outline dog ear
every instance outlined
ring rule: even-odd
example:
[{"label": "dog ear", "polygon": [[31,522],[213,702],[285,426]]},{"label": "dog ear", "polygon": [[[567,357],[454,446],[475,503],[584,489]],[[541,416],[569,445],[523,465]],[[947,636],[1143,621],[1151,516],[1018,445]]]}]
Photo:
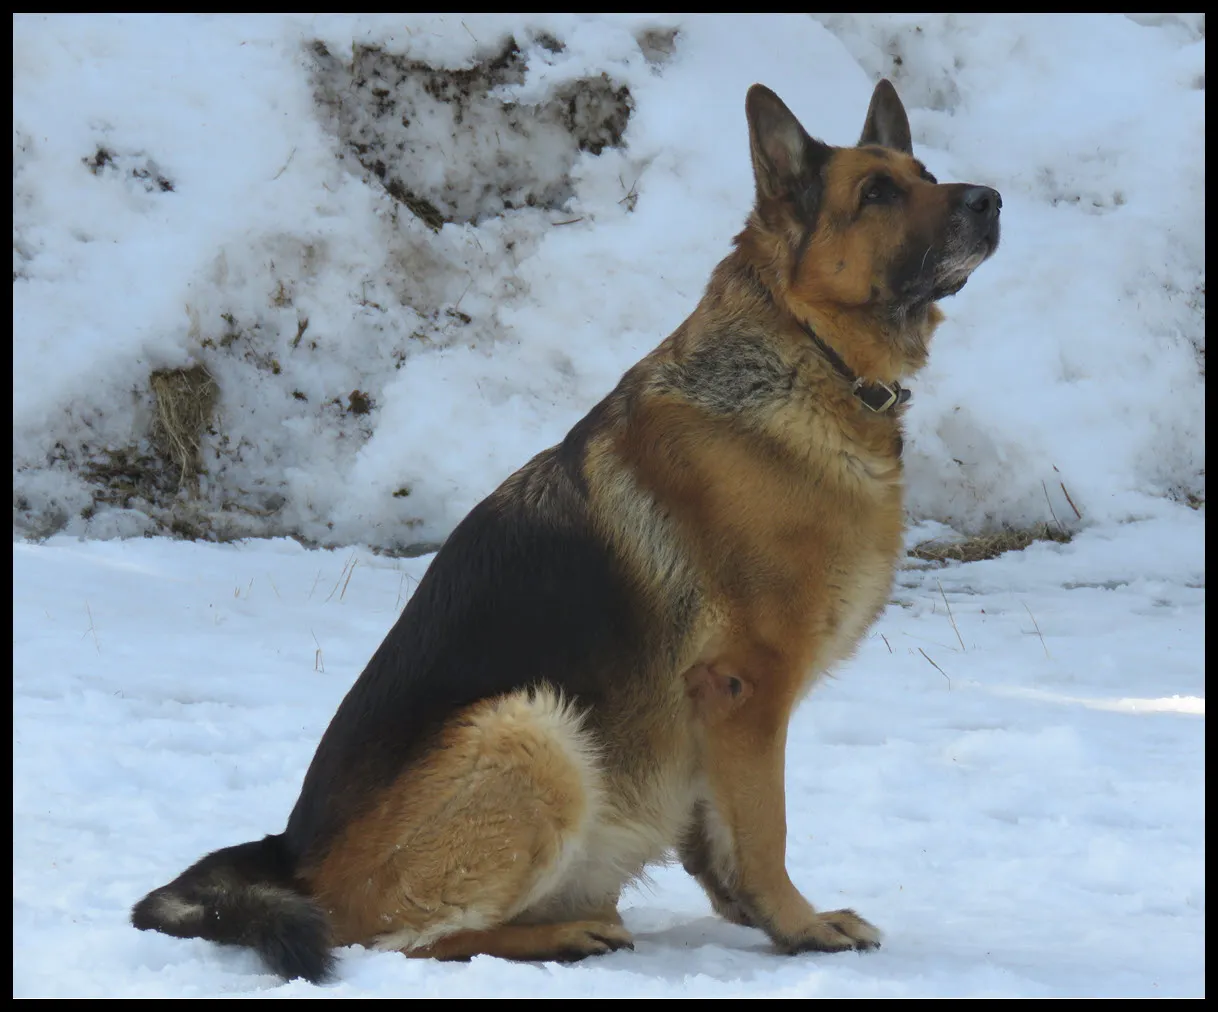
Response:
[{"label": "dog ear", "polygon": [[746,95],[746,111],[749,127],[751,153],[759,202],[791,195],[802,205],[809,203],[809,190],[814,189],[819,193],[820,169],[831,153],[830,147],[810,137],[796,118],[774,92],[760,84],[754,84]]},{"label": "dog ear", "polygon": [[874,90],[861,136],[858,145],[878,145],[912,155],[912,142],[907,113],[893,85],[886,79],[881,79]]}]

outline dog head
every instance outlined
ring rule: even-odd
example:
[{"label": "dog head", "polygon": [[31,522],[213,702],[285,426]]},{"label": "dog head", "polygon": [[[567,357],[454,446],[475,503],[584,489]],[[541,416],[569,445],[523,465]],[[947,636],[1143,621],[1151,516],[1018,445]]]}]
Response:
[{"label": "dog head", "polygon": [[892,84],[882,79],[874,90],[860,139],[855,147],[834,147],[811,137],[777,95],[763,85],[753,85],[745,99],[757,199],[749,229],[768,238],[767,251],[777,269],[771,285],[798,317],[863,312],[884,324],[892,339],[910,338],[911,346],[901,350],[909,368],[920,366],[925,356],[924,331],[939,320],[935,302],[962,289],[973,271],[997,249],[1001,198],[996,189],[976,184],[941,184],[913,154],[907,114]]}]

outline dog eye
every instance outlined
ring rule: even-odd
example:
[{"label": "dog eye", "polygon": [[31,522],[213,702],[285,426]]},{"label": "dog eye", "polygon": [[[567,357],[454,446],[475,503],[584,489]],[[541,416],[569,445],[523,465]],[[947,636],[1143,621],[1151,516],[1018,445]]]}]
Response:
[{"label": "dog eye", "polygon": [[866,184],[863,190],[861,203],[865,205],[870,204],[881,204],[894,202],[899,195],[899,191],[890,179],[879,177]]}]

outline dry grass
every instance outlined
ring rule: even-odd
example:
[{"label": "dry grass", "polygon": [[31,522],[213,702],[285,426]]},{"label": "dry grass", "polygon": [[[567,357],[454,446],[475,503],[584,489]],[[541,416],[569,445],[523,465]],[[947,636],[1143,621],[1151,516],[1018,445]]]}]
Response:
[{"label": "dry grass", "polygon": [[992,559],[1007,552],[1023,550],[1036,541],[1070,542],[1072,535],[1061,528],[1045,523],[1021,530],[1008,530],[949,541],[933,539],[919,543],[908,553],[910,557],[935,564],[944,565],[951,561],[970,562]]},{"label": "dry grass", "polygon": [[963,640],[953,615],[947,598],[941,583],[937,580],[942,599],[946,608],[949,620],[960,644],[963,653],[967,651]]},{"label": "dry grass", "polygon": [[1051,657],[1038,623],[1030,609],[1024,601],[1023,605],[1033,623],[1036,632],[1040,640],[1047,659]]},{"label": "dry grass", "polygon": [[188,368],[156,371],[151,374],[150,382],[156,403],[157,415],[153,433],[154,441],[177,468],[179,488],[187,484],[195,485],[201,469],[201,439],[212,418],[218,396],[218,387],[205,366],[196,365]]},{"label": "dry grass", "polygon": [[948,688],[950,691],[952,687],[950,678],[943,669],[926,654],[925,650],[918,646],[918,650],[927,661],[937,670],[941,673],[947,682]]}]

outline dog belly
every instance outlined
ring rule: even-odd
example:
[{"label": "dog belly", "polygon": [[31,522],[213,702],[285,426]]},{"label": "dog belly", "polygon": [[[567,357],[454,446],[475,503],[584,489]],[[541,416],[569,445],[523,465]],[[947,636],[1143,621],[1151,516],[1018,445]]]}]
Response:
[{"label": "dog belly", "polygon": [[561,878],[530,904],[517,920],[523,923],[573,919],[615,907],[622,889],[644,877],[647,866],[669,862],[698,797],[691,736],[680,735],[679,747],[675,747],[642,779],[635,773],[602,771],[598,803],[587,827],[564,866]]}]

